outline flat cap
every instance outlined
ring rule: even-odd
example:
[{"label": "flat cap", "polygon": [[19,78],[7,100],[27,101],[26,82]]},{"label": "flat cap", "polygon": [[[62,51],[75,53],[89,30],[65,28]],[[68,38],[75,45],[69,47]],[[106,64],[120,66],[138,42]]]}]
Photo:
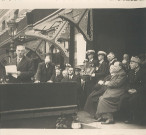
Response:
[{"label": "flat cap", "polygon": [[133,57],[132,55],[131,60],[131,62],[140,63],[141,63],[141,61],[138,56]]},{"label": "flat cap", "polygon": [[94,54],[95,54],[95,51],[93,50],[87,50],[86,53],[87,55]]},{"label": "flat cap", "polygon": [[103,51],[98,51],[98,53],[96,54],[101,55],[105,55],[106,57],[107,53]]}]

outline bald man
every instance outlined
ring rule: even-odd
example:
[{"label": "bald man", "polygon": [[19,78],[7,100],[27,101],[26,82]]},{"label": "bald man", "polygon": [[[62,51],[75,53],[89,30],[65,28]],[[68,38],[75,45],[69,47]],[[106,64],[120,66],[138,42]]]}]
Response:
[{"label": "bald man", "polygon": [[18,45],[16,48],[16,53],[17,57],[13,59],[12,60],[10,64],[8,65],[16,65],[17,69],[17,78],[13,77],[13,75],[11,74],[9,74],[9,82],[12,83],[27,83],[31,82],[31,77],[35,76],[34,75],[34,66],[31,60],[27,57],[25,55],[26,49],[25,51],[25,46],[21,45]]}]

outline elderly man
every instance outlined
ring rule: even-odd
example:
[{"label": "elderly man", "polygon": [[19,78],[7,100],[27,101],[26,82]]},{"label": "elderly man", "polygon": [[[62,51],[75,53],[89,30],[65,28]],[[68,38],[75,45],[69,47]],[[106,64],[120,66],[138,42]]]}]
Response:
[{"label": "elderly man", "polygon": [[109,62],[109,67],[114,64],[117,60],[117,58],[116,58],[114,53],[112,52],[110,52],[107,56],[107,58]]},{"label": "elderly man", "polygon": [[56,72],[55,74],[55,65],[51,62],[51,58],[49,57],[51,57],[48,53],[45,58],[45,61],[41,63],[39,63],[38,68],[36,74],[36,79],[35,83],[42,82],[53,82]]},{"label": "elderly man", "polygon": [[120,98],[123,94],[124,95],[126,89],[126,85],[127,79],[126,74],[122,67],[122,63],[118,62],[115,62],[114,65],[111,65],[110,68],[111,79],[105,82],[98,82],[102,85],[105,85],[107,87],[105,93],[99,99],[98,105],[97,107],[96,118],[98,118],[97,121],[106,121],[101,123],[105,124],[109,124],[114,123],[113,113],[117,112],[118,110],[118,106],[120,102]]},{"label": "elderly man", "polygon": [[140,68],[140,63],[141,63],[140,59],[136,56],[137,57],[132,57],[130,62],[130,66],[131,70],[128,75],[128,82],[129,82],[127,94],[121,97],[121,111],[123,111],[122,115],[123,114],[125,114],[126,117],[127,115],[127,121],[126,119],[125,123],[131,123],[135,121],[136,123],[137,121],[141,122],[141,121],[145,115],[143,114],[142,116],[142,113],[146,112],[146,80],[146,76],[145,71],[144,73],[141,67]]},{"label": "elderly man", "polygon": [[29,58],[25,56],[25,46],[21,45],[19,45],[16,47],[16,51],[17,57],[13,59],[12,60],[10,64],[11,65],[16,65],[17,67],[17,73],[14,74],[17,76],[13,77],[14,75],[12,74],[7,75],[9,76],[9,82],[12,83],[22,83],[31,82],[31,77],[33,77],[34,73],[34,66],[32,62]]}]

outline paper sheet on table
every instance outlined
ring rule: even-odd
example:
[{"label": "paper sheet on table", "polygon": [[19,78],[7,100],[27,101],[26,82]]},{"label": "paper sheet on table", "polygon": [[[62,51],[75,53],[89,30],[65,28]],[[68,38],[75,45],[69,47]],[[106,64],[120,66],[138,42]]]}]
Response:
[{"label": "paper sheet on table", "polygon": [[16,65],[7,65],[9,66],[5,66],[5,68],[6,74],[10,74],[14,77],[17,78],[17,69]]}]

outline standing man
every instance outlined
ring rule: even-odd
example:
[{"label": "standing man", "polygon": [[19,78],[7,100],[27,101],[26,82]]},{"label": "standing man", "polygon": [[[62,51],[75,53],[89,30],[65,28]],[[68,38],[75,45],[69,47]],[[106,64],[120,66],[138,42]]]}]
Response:
[{"label": "standing man", "polygon": [[56,75],[55,70],[55,63],[54,65],[51,61],[51,57],[50,59],[51,56],[50,55],[46,55],[45,60],[44,62],[40,63],[39,62],[38,68],[36,74],[36,79],[35,83],[44,82],[53,82],[54,78],[55,78],[55,73]]},{"label": "standing man", "polygon": [[34,66],[31,60],[27,57],[25,55],[26,49],[25,51],[25,46],[21,45],[18,45],[16,48],[16,53],[17,57],[13,59],[12,60],[10,64],[8,65],[16,65],[17,69],[16,78],[15,77],[14,78],[12,74],[8,74],[9,78],[9,82],[12,83],[26,83],[31,82],[31,77],[33,77],[34,73]]}]

